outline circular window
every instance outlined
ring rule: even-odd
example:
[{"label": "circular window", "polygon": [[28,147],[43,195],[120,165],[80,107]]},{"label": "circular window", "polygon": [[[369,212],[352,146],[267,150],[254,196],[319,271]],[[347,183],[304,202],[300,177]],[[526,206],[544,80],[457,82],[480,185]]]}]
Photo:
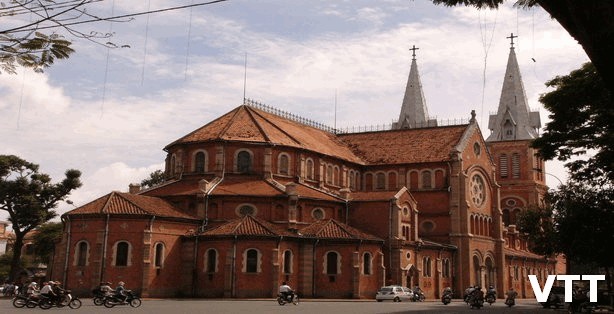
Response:
[{"label": "circular window", "polygon": [[256,208],[250,205],[240,205],[237,210],[237,214],[240,216],[248,216],[246,215],[254,216],[256,212]]},{"label": "circular window", "polygon": [[403,215],[408,216],[409,214],[409,209],[406,207],[404,207],[403,210]]},{"label": "circular window", "polygon": [[506,202],[507,205],[510,206],[514,206],[516,205],[516,201],[513,199],[508,199]]},{"label": "circular window", "polygon": [[483,205],[485,201],[486,196],[485,189],[485,185],[483,180],[481,176],[476,174],[472,178],[470,183],[471,187],[470,188],[471,198],[474,204],[479,207]]},{"label": "circular window", "polygon": [[408,259],[409,260],[411,256],[410,252],[407,252],[406,255],[406,259]]},{"label": "circular window", "polygon": [[425,221],[421,224],[422,230],[426,232],[430,232],[434,230],[435,226],[434,222],[430,221]]},{"label": "circular window", "polygon": [[320,208],[317,208],[312,211],[312,217],[317,220],[319,220],[324,219],[325,215],[324,211]]},{"label": "circular window", "polygon": [[474,153],[478,156],[479,156],[481,152],[481,148],[479,144],[478,143],[474,143],[473,147],[474,151]]}]

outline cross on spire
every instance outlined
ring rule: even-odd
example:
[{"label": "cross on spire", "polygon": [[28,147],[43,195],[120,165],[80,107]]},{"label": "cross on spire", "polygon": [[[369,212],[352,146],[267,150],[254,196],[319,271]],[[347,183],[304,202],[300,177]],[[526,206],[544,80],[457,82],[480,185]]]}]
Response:
[{"label": "cross on spire", "polygon": [[412,51],[412,55],[413,59],[411,60],[415,60],[416,55],[415,52],[415,51],[419,49],[420,48],[416,48],[414,44],[413,47],[408,50],[411,50]]},{"label": "cross on spire", "polygon": [[516,38],[519,36],[514,36],[514,35],[512,32],[511,35],[508,37],[505,38],[511,39],[511,47],[513,50],[514,46],[514,38]]}]

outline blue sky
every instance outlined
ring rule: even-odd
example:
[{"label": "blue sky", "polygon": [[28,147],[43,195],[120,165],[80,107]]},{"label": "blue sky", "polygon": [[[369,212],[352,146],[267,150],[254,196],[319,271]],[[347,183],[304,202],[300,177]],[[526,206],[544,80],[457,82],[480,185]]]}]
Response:
[{"label": "blue sky", "polygon": [[[150,172],[163,167],[165,145],[240,105],[243,97],[245,55],[247,59],[246,97],[332,126],[345,127],[389,123],[398,117],[411,61],[410,46],[417,45],[417,60],[429,113],[439,119],[468,118],[471,110],[476,110],[485,138],[491,133],[487,129],[488,114],[497,108],[510,45],[507,37],[512,32],[518,35],[516,50],[530,107],[541,112],[543,125],[547,120],[547,113],[536,100],[547,90],[543,83],[557,75],[566,74],[588,60],[580,46],[540,8],[518,9],[507,3],[497,11],[461,7],[449,8],[421,0],[351,1],[231,1],[194,8],[138,17],[131,22],[86,24],[79,28],[84,31],[114,32],[113,42],[131,47],[110,50],[87,41],[73,39],[76,52],[70,59],[58,62],[42,74],[19,70],[17,75],[0,74],[0,135],[3,154],[14,154],[40,165],[42,171],[59,180],[67,168],[76,168],[83,172],[84,185],[69,198],[78,206],[114,190],[127,191],[129,183],[142,181]],[[197,1],[125,1],[117,0],[98,3],[89,10],[103,16],[131,13],[189,4]],[[548,163],[548,171],[564,180],[566,176],[560,163]],[[2,16],[0,29],[17,21]],[[61,214],[72,207],[63,203],[58,209]],[[559,182],[548,176],[549,185],[554,186]],[[337,99],[337,110],[335,122],[335,94]]]}]

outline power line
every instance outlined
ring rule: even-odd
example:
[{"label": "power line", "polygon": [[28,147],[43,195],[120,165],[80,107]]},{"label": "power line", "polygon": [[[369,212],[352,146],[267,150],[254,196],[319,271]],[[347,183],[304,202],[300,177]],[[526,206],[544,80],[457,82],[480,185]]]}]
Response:
[{"label": "power line", "polygon": [[[115,16],[107,17],[103,17],[87,20],[68,23],[63,23],[59,25],[42,26],[34,28],[24,28],[29,27],[45,21],[43,20],[26,25],[4,31],[0,31],[0,33],[4,34],[47,29],[71,26],[89,23],[105,21],[114,21],[127,18],[144,15],[158,13],[183,9],[214,4],[228,1],[230,0],[216,0],[207,2],[167,8],[136,13]],[[59,15],[60,14],[55,14],[54,17]],[[69,11],[69,9],[62,13]]]}]

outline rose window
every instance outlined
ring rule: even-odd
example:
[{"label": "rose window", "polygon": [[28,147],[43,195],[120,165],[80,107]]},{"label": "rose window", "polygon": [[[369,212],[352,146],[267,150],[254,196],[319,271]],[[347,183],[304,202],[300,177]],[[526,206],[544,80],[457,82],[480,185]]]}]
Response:
[{"label": "rose window", "polygon": [[471,180],[471,189],[470,187],[471,198],[474,204],[479,207],[479,206],[483,205],[484,202],[486,197],[485,191],[485,187],[484,182],[481,176],[477,175],[474,175]]}]

